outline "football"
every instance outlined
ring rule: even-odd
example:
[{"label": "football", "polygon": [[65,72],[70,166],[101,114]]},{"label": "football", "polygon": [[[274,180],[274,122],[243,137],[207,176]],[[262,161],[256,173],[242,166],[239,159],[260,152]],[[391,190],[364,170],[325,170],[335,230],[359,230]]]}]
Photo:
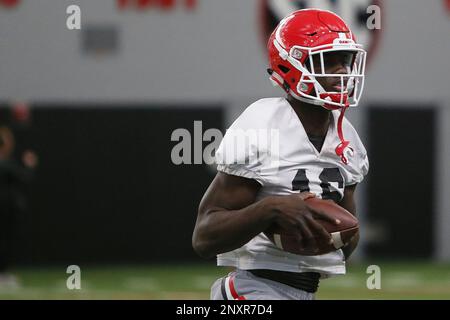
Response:
[{"label": "football", "polygon": [[358,221],[352,214],[331,200],[325,200],[318,198],[310,198],[305,200],[310,208],[330,215],[335,218],[340,220],[340,224],[336,225],[321,219],[316,219],[331,235],[333,240],[332,244],[322,240],[316,239],[317,243],[317,248],[306,248],[301,238],[301,234],[294,234],[281,228],[277,225],[271,226],[264,232],[269,239],[279,248],[285,251],[296,254],[305,255],[318,255],[328,253],[336,250],[346,245],[358,231],[359,226]]}]

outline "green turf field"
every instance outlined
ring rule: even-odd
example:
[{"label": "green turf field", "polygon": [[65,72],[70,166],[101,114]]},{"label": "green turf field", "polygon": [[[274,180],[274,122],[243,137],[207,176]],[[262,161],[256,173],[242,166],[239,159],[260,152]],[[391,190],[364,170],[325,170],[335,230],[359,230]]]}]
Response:
[{"label": "green turf field", "polygon": [[[97,267],[81,266],[81,290],[68,290],[66,286],[66,280],[69,275],[65,273],[65,268],[39,269],[19,269],[14,272],[20,282],[18,287],[0,287],[0,299],[208,299],[210,286],[215,279],[228,271],[211,265],[170,265],[130,267]],[[379,263],[381,270],[381,290],[370,290],[365,286],[368,276],[366,269],[369,264],[355,264],[349,265],[347,275],[322,281],[316,299],[450,299],[450,264],[442,264],[410,263]]]}]

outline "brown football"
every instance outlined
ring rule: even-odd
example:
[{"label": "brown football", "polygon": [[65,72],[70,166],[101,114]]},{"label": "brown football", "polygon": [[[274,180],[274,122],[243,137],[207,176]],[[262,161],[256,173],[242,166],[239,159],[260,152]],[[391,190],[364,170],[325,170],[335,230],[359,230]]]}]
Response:
[{"label": "brown football", "polygon": [[321,219],[315,219],[331,234],[333,241],[332,245],[320,239],[316,239],[317,243],[317,248],[306,248],[300,234],[294,234],[281,228],[277,225],[273,225],[264,232],[269,239],[279,248],[285,251],[296,254],[305,255],[318,255],[328,253],[337,250],[347,244],[358,231],[359,226],[356,217],[346,210],[331,200],[325,200],[318,198],[310,198],[306,200],[308,206],[318,211],[326,213],[342,222],[338,225],[332,224]]}]

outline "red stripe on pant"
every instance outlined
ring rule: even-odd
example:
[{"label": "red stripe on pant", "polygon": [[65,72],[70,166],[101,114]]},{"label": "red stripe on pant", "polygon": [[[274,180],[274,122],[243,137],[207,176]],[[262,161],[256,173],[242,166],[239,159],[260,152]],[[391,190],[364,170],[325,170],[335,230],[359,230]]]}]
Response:
[{"label": "red stripe on pant", "polygon": [[234,282],[234,276],[231,276],[229,281],[229,285],[230,291],[232,295],[233,299],[238,300],[245,300],[247,299],[243,296],[239,296],[235,289]]}]

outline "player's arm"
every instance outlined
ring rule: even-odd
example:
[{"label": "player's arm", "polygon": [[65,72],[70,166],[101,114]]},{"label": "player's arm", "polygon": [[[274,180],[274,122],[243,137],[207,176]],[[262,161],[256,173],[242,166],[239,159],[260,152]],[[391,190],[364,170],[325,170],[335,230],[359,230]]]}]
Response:
[{"label": "player's arm", "polygon": [[256,197],[261,187],[257,181],[219,172],[209,187],[201,201],[192,240],[193,249],[201,256],[207,258],[238,248],[245,244],[258,234],[268,228],[272,223],[276,223],[285,228],[299,232],[309,245],[313,246],[315,241],[313,234],[318,234],[329,239],[331,235],[318,223],[313,220],[318,217],[334,223],[334,219],[322,213],[316,212],[310,209],[303,200],[314,195],[309,193],[296,194],[285,196],[270,196],[256,202]]},{"label": "player's arm", "polygon": [[[344,196],[341,202],[340,201],[340,205],[356,217],[356,206],[354,198],[354,194],[357,184],[353,184],[355,185],[346,186],[344,190]],[[349,258],[352,253],[356,248],[359,240],[359,231],[346,246],[342,248],[346,260]]]}]

